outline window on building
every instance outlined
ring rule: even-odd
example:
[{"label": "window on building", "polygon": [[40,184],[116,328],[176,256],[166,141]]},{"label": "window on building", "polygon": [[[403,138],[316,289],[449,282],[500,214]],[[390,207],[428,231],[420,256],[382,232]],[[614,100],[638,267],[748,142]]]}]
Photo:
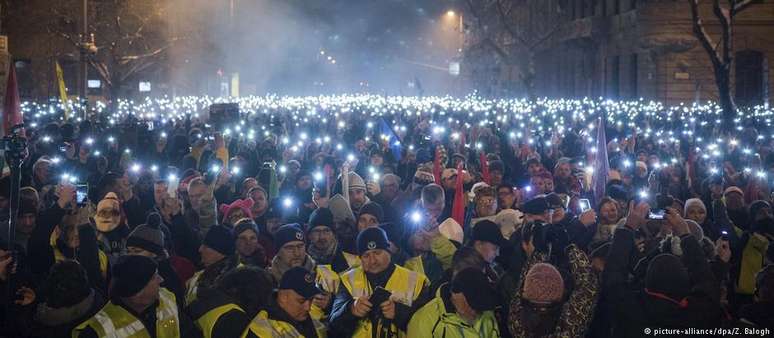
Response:
[{"label": "window on building", "polygon": [[735,98],[738,105],[745,106],[750,106],[763,104],[768,85],[768,78],[763,75],[768,73],[768,69],[764,69],[765,58],[762,52],[750,50],[747,50],[736,53],[735,66]]}]

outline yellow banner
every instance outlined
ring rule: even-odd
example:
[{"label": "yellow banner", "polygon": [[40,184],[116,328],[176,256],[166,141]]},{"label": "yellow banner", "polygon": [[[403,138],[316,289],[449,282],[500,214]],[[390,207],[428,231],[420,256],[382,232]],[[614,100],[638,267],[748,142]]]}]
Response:
[{"label": "yellow banner", "polygon": [[63,71],[60,65],[57,60],[55,63],[56,70],[56,74],[59,85],[60,98],[62,102],[64,111],[64,119],[67,120],[69,116],[69,110],[70,110],[68,102],[68,98],[65,84],[64,80]]}]

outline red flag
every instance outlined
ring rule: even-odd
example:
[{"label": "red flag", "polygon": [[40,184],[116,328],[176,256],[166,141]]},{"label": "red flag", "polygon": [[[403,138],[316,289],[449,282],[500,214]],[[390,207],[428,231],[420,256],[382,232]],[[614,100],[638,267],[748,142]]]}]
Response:
[{"label": "red flag", "polygon": [[5,98],[3,110],[3,119],[5,135],[9,135],[13,126],[23,123],[23,118],[20,106],[20,101],[16,76],[14,64],[9,67],[9,72]]},{"label": "red flag", "polygon": [[464,227],[465,213],[465,207],[463,185],[464,178],[463,171],[463,165],[461,162],[457,167],[457,177],[455,187],[455,192],[453,201],[452,214],[452,218],[459,224]]},{"label": "red flag", "polygon": [[441,156],[440,147],[436,145],[435,152],[435,156],[434,160],[433,173],[435,180],[436,184],[441,184],[441,176],[442,172],[441,163]]},{"label": "red flag", "polygon": [[481,152],[480,155],[480,161],[482,169],[482,174],[484,182],[488,184],[491,184],[490,177],[488,162],[486,158],[486,154],[483,153],[485,152]]}]

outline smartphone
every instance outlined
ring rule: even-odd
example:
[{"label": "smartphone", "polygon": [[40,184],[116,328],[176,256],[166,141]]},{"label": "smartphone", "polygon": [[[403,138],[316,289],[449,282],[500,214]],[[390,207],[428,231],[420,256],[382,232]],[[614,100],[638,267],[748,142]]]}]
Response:
[{"label": "smartphone", "polygon": [[88,185],[86,184],[78,184],[76,187],[76,202],[78,206],[82,206],[85,205],[88,197]]},{"label": "smartphone", "polygon": [[373,306],[377,306],[390,299],[391,295],[392,295],[390,291],[387,290],[380,286],[377,286],[372,295],[370,296],[369,301],[372,305]]},{"label": "smartphone", "polygon": [[722,230],[721,232],[721,236],[720,236],[724,241],[728,241],[729,239],[729,235],[728,231]]},{"label": "smartphone", "polygon": [[665,209],[654,209],[656,210],[652,210],[649,212],[648,219],[655,220],[663,220],[665,215]]},{"label": "smartphone", "polygon": [[590,209],[591,209],[591,207],[589,199],[579,199],[579,208],[581,213],[582,213]]}]

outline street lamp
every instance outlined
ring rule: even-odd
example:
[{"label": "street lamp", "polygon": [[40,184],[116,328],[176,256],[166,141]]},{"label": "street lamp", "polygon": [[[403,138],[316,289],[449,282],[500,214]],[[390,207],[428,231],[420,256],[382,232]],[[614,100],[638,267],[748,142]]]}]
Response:
[{"label": "street lamp", "polygon": [[453,19],[458,16],[458,25],[460,33],[464,33],[463,19],[463,15],[461,12],[459,15],[453,10],[448,10],[445,15],[449,18]]}]

